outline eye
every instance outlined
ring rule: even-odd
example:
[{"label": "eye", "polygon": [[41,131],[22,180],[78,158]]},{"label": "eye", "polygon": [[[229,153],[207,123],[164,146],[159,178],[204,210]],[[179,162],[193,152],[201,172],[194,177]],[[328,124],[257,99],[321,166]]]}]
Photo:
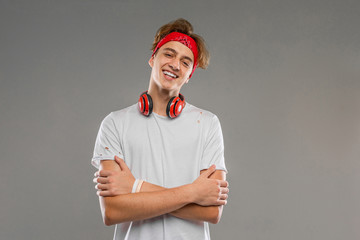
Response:
[{"label": "eye", "polygon": [[190,65],[188,62],[184,61],[183,60],[183,64],[187,67],[191,66]]},{"label": "eye", "polygon": [[173,56],[169,53],[165,53],[163,54],[167,57],[170,57]]}]

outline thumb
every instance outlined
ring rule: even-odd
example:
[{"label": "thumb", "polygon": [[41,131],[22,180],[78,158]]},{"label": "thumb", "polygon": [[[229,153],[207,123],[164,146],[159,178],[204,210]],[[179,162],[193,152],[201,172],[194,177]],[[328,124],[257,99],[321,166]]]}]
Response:
[{"label": "thumb", "polygon": [[207,178],[216,170],[216,167],[214,163],[213,165],[212,165],[205,171],[200,175],[204,177]]},{"label": "thumb", "polygon": [[121,171],[122,169],[123,171],[121,164],[120,158],[119,157],[115,155],[114,158],[115,162],[119,165]]},{"label": "thumb", "polygon": [[123,170],[130,171],[130,170],[124,161],[124,160],[117,156],[115,156],[115,160],[119,165],[122,171]]}]

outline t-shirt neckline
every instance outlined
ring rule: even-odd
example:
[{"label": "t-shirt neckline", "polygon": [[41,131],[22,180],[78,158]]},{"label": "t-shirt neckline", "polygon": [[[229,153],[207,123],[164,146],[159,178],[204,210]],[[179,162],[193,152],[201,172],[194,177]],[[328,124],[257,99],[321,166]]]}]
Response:
[{"label": "t-shirt neckline", "polygon": [[[153,115],[159,118],[166,119],[172,120],[167,116],[163,116],[158,114],[154,112],[152,112]],[[182,111],[183,112],[187,110],[188,106],[189,104],[190,106],[190,104],[186,102],[186,103]]]}]

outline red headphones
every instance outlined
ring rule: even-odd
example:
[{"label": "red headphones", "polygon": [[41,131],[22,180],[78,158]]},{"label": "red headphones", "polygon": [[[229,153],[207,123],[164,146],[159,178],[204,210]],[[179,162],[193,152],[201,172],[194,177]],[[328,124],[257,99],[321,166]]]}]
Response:
[{"label": "red headphones", "polygon": [[[172,119],[175,118],[180,115],[185,105],[185,100],[183,95],[181,94],[180,93],[178,97],[173,97],[169,100],[166,111],[168,117]],[[153,108],[153,102],[151,97],[146,91],[141,94],[139,99],[138,102],[138,106],[141,113],[146,116],[150,116],[152,112]]]}]

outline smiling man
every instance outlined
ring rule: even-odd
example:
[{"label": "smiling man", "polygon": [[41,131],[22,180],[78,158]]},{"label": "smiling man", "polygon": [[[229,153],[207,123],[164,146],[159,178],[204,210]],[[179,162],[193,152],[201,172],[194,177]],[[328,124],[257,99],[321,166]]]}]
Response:
[{"label": "smiling man", "polygon": [[102,122],[96,140],[92,164],[99,169],[94,178],[104,223],[108,225],[116,225],[114,239],[210,239],[208,222],[219,223],[222,214],[223,206],[226,205],[229,192],[224,159],[224,149],[222,132],[218,118],[213,113],[196,107],[187,102],[180,92],[181,87],[188,82],[197,67],[206,68],[209,62],[209,55],[202,37],[193,33],[192,25],[184,19],[179,19],[162,26],[156,33],[149,62],[151,73],[148,90],[141,94],[138,103],[124,109],[110,113]]}]

